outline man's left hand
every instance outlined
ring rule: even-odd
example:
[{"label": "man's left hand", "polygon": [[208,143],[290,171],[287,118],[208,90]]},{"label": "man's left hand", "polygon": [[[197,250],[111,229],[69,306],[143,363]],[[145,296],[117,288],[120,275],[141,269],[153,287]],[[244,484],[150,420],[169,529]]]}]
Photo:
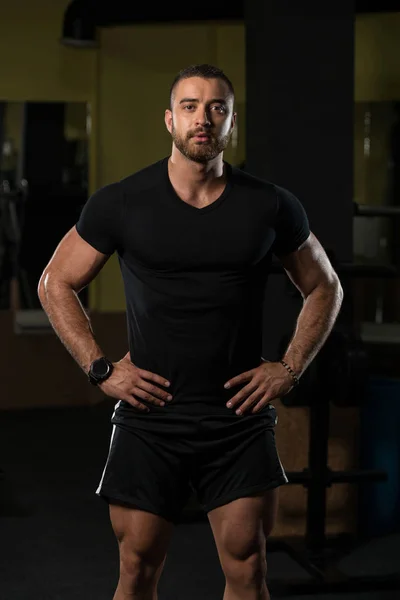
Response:
[{"label": "man's left hand", "polygon": [[245,402],[236,410],[236,414],[242,414],[248,411],[255,413],[263,408],[274,399],[285,395],[290,391],[293,386],[293,381],[290,375],[286,369],[281,363],[271,362],[264,362],[254,369],[243,373],[229,380],[229,389],[241,383],[248,382],[248,384],[237,393],[227,404],[228,408],[234,408],[245,400]]}]

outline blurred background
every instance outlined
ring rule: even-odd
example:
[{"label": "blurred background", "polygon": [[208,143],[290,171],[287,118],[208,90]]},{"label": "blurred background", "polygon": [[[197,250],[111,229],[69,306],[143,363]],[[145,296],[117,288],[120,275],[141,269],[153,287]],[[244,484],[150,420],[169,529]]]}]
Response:
[{"label": "blurred background", "polygon": [[[170,85],[177,72],[190,64],[208,62],[222,68],[235,85],[238,122],[224,158],[232,164],[290,189],[304,203],[312,228],[331,257],[345,289],[345,302],[333,334],[296,392],[276,404],[279,415],[276,440],[290,484],[281,490],[281,508],[271,543],[270,575],[278,595],[339,593],[348,598],[398,598],[400,562],[400,235],[400,12],[395,3],[371,1],[327,2],[318,10],[311,2],[246,0],[223,6],[124,6],[121,1],[105,2],[102,9],[92,0],[2,0],[0,8],[0,372],[0,600],[111,598],[117,577],[117,548],[108,523],[107,508],[93,495],[107,456],[113,403],[92,388],[52,330],[36,296],[39,278],[61,238],[74,225],[90,193],[170,154],[171,140],[163,121]],[[160,599],[222,598],[223,583],[215,547],[195,499],[191,499],[176,533],[160,584]],[[98,342],[112,361],[124,356],[127,347],[124,293],[117,260],[114,255],[93,283],[79,295],[89,313]],[[291,333],[302,302],[277,263],[272,269],[265,306],[264,357],[277,355]],[[193,571],[186,581],[184,571]]]}]

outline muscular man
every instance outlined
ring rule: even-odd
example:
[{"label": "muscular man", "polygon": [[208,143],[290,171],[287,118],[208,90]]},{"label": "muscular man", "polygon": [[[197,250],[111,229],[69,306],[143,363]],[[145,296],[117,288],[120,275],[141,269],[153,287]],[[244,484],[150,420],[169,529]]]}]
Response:
[{"label": "muscular man", "polygon": [[[235,123],[233,86],[223,72],[211,65],[197,65],[181,71],[171,85],[170,106],[165,113],[165,124],[173,140],[171,155],[121,180],[102,187],[89,198],[75,227],[64,237],[40,279],[39,297],[58,336],[89,378],[108,396],[118,399],[112,418],[113,427],[109,455],[96,493],[109,503],[110,517],[120,549],[120,576],[114,599],[156,600],[157,584],[163,567],[171,534],[193,489],[209,519],[226,581],[224,600],[267,600],[265,541],[274,524],[278,501],[278,487],[287,481],[273,440],[277,414],[270,401],[289,392],[322,346],[335,321],[343,297],[338,278],[318,241],[310,231],[304,208],[293,194],[281,187],[249,175],[222,160]],[[91,282],[114,251],[118,256],[126,293],[129,351],[119,362],[108,361],[95,339],[88,319],[76,294]],[[261,357],[263,292],[274,253],[305,299],[294,334],[281,362],[268,362]]]}]

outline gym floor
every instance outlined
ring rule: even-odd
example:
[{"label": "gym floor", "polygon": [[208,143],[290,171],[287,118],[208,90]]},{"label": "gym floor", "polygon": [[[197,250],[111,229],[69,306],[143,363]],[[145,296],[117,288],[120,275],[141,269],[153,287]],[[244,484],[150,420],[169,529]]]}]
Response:
[{"label": "gym floor", "polygon": [[[0,600],[112,600],[118,576],[118,556],[117,545],[109,522],[107,504],[94,494],[106,460],[111,429],[110,418],[114,403],[106,401],[94,407],[16,411],[3,411],[0,415],[0,562]],[[159,600],[223,600],[224,581],[210,527],[206,518],[194,521],[187,519],[175,528],[159,587]],[[387,575],[400,570],[400,535],[392,535],[364,546],[342,561],[343,570],[354,575]],[[374,591],[363,592],[286,595],[286,599],[353,600],[392,600],[400,598],[400,591]],[[298,578],[306,581],[310,576],[284,552],[271,552],[268,556],[271,578]]]}]

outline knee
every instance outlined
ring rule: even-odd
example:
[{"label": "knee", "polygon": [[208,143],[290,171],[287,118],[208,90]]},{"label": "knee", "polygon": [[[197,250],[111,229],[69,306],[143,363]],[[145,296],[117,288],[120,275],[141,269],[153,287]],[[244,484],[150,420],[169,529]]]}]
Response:
[{"label": "knee", "polygon": [[164,561],[160,563],[144,555],[134,552],[122,543],[120,546],[120,578],[129,589],[133,591],[148,589],[157,584]]},{"label": "knee", "polygon": [[224,560],[222,567],[227,581],[233,585],[237,585],[241,587],[257,586],[262,584],[265,581],[267,572],[267,566],[265,553],[265,549],[258,549],[250,554],[246,553],[240,556],[230,556]]}]

